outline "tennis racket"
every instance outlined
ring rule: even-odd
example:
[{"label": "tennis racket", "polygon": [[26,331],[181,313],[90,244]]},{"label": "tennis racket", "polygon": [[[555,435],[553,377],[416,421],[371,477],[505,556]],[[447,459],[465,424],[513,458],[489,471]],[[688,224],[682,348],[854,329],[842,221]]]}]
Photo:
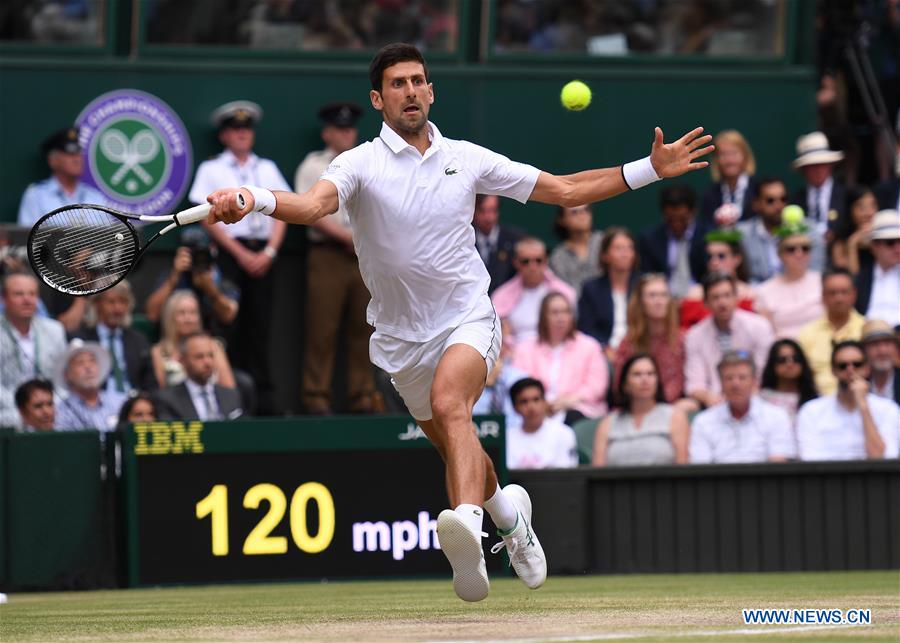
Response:
[{"label": "tennis racket", "polygon": [[[149,246],[175,228],[205,220],[211,205],[202,204],[171,215],[155,216],[128,214],[101,205],[75,204],[57,209],[41,217],[33,227],[29,235],[27,249],[29,262],[37,275],[50,287],[62,293],[77,296],[91,295],[113,287],[131,271]],[[169,224],[158,232],[142,247],[132,221]],[[238,193],[235,198],[241,208],[245,208],[244,197]]]}]

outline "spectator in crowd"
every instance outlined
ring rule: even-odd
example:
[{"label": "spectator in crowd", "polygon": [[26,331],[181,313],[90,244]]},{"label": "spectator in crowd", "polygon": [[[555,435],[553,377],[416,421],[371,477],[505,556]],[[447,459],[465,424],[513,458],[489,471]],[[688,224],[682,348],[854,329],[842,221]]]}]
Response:
[{"label": "spectator in crowd", "polygon": [[717,209],[724,204],[732,204],[739,210],[741,220],[750,219],[753,215],[752,206],[757,187],[755,176],[756,164],[752,149],[742,134],[736,130],[724,130],[715,136],[713,143],[715,150],[710,165],[710,171],[714,183],[707,188],[702,197],[702,216],[710,222],[714,222],[714,216]]},{"label": "spectator in crowd", "polygon": [[[473,407],[473,415],[496,414],[504,415],[507,429],[513,426],[518,426],[521,422],[521,417],[515,411],[509,393],[513,384],[521,379],[528,377],[527,373],[513,366],[512,351],[509,344],[504,342],[500,349],[500,357],[495,363],[493,368],[488,374],[482,394]],[[403,412],[401,408],[397,412]]]},{"label": "spectator in crowd", "polygon": [[797,450],[790,418],[786,411],[754,395],[756,380],[756,361],[750,353],[743,351],[727,351],[717,365],[725,400],[695,416],[692,426],[689,447],[691,464],[783,462],[796,457]]},{"label": "spectator in crowd", "polygon": [[663,222],[643,232],[639,238],[639,254],[644,272],[663,273],[669,280],[670,291],[676,299],[681,299],[687,292],[691,285],[701,280],[705,270],[706,258],[704,237],[712,225],[703,218],[697,219],[695,210],[696,198],[693,189],[686,185],[676,183],[662,188],[660,195]]},{"label": "spectator in crowd", "polygon": [[[203,330],[198,300],[191,290],[179,290],[172,294],[163,308],[161,323],[161,339],[151,348],[151,354],[155,376],[160,387],[174,386],[183,382],[186,376],[178,349],[182,339]],[[214,371],[216,383],[228,388],[234,388],[236,384],[234,375],[229,361],[224,349],[219,342],[214,341]]]},{"label": "spectator in crowd", "polygon": [[820,395],[830,395],[836,390],[837,384],[831,369],[831,355],[833,346],[839,342],[849,340],[859,340],[865,320],[854,308],[856,293],[852,276],[846,269],[834,268],[825,272],[822,277],[822,302],[826,313],[817,320],[810,322],[799,331],[797,339],[814,373],[816,387]]},{"label": "spectator in crowd", "polygon": [[238,419],[243,413],[240,396],[237,390],[216,384],[214,379],[217,344],[215,340],[205,332],[195,332],[181,339],[179,347],[179,355],[186,377],[180,384],[162,389],[158,392],[157,399],[160,415],[162,419],[187,421],[194,420],[210,421]]},{"label": "spectator in crowd", "polygon": [[862,186],[848,188],[846,216],[838,220],[835,227],[835,238],[830,251],[832,266],[846,268],[854,275],[858,274],[863,267],[868,268],[874,260],[870,249],[872,225],[878,206],[874,193],[869,188]]},{"label": "spectator in crowd", "polygon": [[833,176],[834,165],[844,158],[843,152],[830,150],[826,136],[820,132],[813,132],[798,138],[796,146],[797,156],[792,166],[803,175],[805,185],[792,195],[792,203],[798,205],[804,209],[812,227],[812,233],[824,238],[844,214],[846,203],[846,187]]},{"label": "spectator in crowd", "polygon": [[55,427],[55,410],[53,386],[49,381],[35,378],[22,383],[15,391],[15,403],[21,418],[20,426],[23,432],[28,433],[43,431],[52,431]]},{"label": "spectator in crowd", "polygon": [[14,400],[14,392],[19,385],[30,379],[51,376],[66,347],[66,337],[63,325],[53,319],[36,317],[38,301],[38,280],[28,273],[8,273],[2,277],[2,295],[4,311],[0,321],[0,427],[17,427],[20,419]]},{"label": "spectator in crowd", "polygon": [[131,286],[127,280],[123,280],[111,288],[94,296],[93,301],[95,324],[81,329],[75,336],[83,340],[97,342],[106,348],[110,356],[111,364],[110,376],[104,385],[105,389],[122,393],[127,393],[133,390],[152,390],[158,386],[153,370],[150,344],[144,335],[130,327],[131,317],[135,302]]},{"label": "spectator in crowd", "polygon": [[[370,297],[359,270],[348,214],[343,204],[335,213],[320,219],[307,228],[307,296],[302,395],[303,407],[307,413],[332,414],[332,378],[339,341],[339,329],[345,330],[347,370],[346,391],[349,411],[355,413],[372,413],[375,388],[373,368],[369,360],[368,345],[372,329],[366,319],[366,311]],[[326,148],[309,153],[298,167],[295,176],[295,190],[301,194],[312,187],[336,156],[356,146],[358,134],[356,124],[363,111],[356,103],[340,102],[326,105],[317,113],[323,125],[321,135]]]},{"label": "spectator in crowd", "polygon": [[872,265],[861,270],[857,277],[859,296],[856,302],[856,309],[870,319],[882,319],[894,327],[900,326],[900,306],[898,302],[900,290],[900,213],[896,210],[883,210],[876,214],[870,236],[872,253],[874,258]]},{"label": "spectator in crowd", "polygon": [[605,414],[607,409],[606,394],[609,383],[608,367],[601,345],[594,339],[576,329],[572,305],[564,295],[552,291],[541,301],[537,337],[517,343],[514,349],[514,367],[543,382],[551,412],[570,426],[584,417],[597,418]]},{"label": "spectator in crowd", "polygon": [[812,244],[809,228],[804,224],[789,226],[785,224],[777,232],[779,258],[783,267],[781,274],[775,275],[758,286],[755,304],[755,310],[770,321],[777,337],[796,337],[802,327],[820,317],[823,313],[821,275],[809,269]]},{"label": "spectator in crowd", "polygon": [[145,307],[147,318],[153,323],[159,322],[163,307],[173,292],[180,290],[192,290],[198,299],[204,325],[217,335],[227,336],[238,315],[240,294],[235,285],[223,277],[216,260],[218,251],[202,228],[194,227],[182,231],[181,244],[176,251],[171,270],[146,300]]},{"label": "spectator in crowd", "polygon": [[[714,272],[727,274],[735,277],[737,288],[739,308],[753,312],[754,306],[755,292],[747,282],[743,254],[740,243],[741,237],[739,231],[722,229],[709,232],[705,235],[707,259],[707,274]],[[681,327],[686,330],[708,316],[710,312],[704,302],[703,288],[701,284],[694,284],[681,301],[680,306]]]},{"label": "spectator in crowd", "polygon": [[627,229],[619,227],[609,227],[601,241],[600,264],[603,274],[585,282],[578,304],[578,329],[607,347],[607,354],[611,357],[627,332],[627,312],[628,300],[637,279],[637,257],[634,238]]},{"label": "spectator in crowd", "polygon": [[105,197],[95,188],[81,181],[84,167],[84,156],[79,140],[79,129],[72,127],[55,132],[42,142],[41,148],[52,175],[45,180],[29,185],[22,196],[17,218],[19,226],[32,227],[42,215],[63,206],[82,203],[99,204],[107,203]]},{"label": "spectator in crowd", "polygon": [[798,409],[808,401],[818,397],[813,372],[800,345],[795,340],[786,338],[776,341],[772,346],[762,375],[759,394],[760,398],[785,410],[794,422]]},{"label": "spectator in crowd", "polygon": [[900,439],[900,408],[891,400],[870,393],[868,379],[870,370],[863,345],[857,341],[841,341],[833,348],[831,365],[838,384],[837,393],[810,401],[801,408],[797,418],[797,432],[800,459],[810,461],[897,458]]},{"label": "spectator in crowd", "polygon": [[721,402],[722,385],[718,366],[724,354],[730,351],[740,350],[749,352],[754,361],[754,373],[761,371],[774,338],[770,323],[763,317],[737,308],[736,280],[732,276],[721,273],[710,273],[704,280],[705,301],[712,314],[689,330],[685,339],[686,354],[685,371],[686,393],[707,408]]},{"label": "spectator in crowd", "polygon": [[[234,225],[215,224],[206,228],[221,251],[217,261],[224,277],[236,285],[241,294],[241,305],[229,336],[228,350],[235,366],[249,372],[257,388],[259,413],[273,415],[276,411],[269,355],[275,279],[272,267],[286,234],[286,223],[260,213],[251,213]],[[255,125],[261,120],[262,111],[258,104],[247,101],[234,101],[221,106],[212,113],[212,120],[219,133],[219,139],[225,149],[220,155],[199,165],[188,198],[194,203],[205,203],[208,194],[226,186],[251,184],[273,190],[291,191],[289,186],[274,162],[257,156],[253,151]]]},{"label": "spectator in crowd", "polygon": [[117,427],[121,429],[130,424],[141,422],[153,422],[158,419],[158,415],[155,400],[148,392],[137,392],[136,394],[128,398],[121,408],[118,420]]},{"label": "spectator in crowd", "polygon": [[516,244],[525,236],[523,232],[514,226],[500,225],[500,197],[493,195],[476,195],[475,207],[473,218],[476,248],[490,275],[489,295],[515,275],[514,257]]},{"label": "spectator in crowd", "polygon": [[653,357],[645,353],[634,353],[623,365],[616,387],[616,405],[620,408],[607,415],[598,425],[594,442],[592,462],[593,466],[639,466],[685,464],[688,460],[688,444],[690,428],[687,416],[682,410],[665,403],[661,376]]},{"label": "spectator in crowd", "polygon": [[570,286],[558,278],[547,266],[546,248],[543,242],[533,237],[525,237],[516,243],[514,264],[517,274],[494,292],[492,298],[494,307],[501,320],[504,340],[513,344],[537,337],[539,316],[542,299],[550,292],[561,292],[571,304],[575,304],[575,292]]},{"label": "spectator in crowd", "polygon": [[61,399],[57,411],[57,428],[63,430],[96,429],[103,432],[113,431],[116,427],[120,410],[127,398],[123,393],[102,389],[101,385],[106,381],[110,371],[110,357],[106,350],[98,343],[74,339],[59,362],[55,378],[57,390],[61,392]]},{"label": "spectator in crowd", "polygon": [[689,412],[698,409],[695,401],[681,397],[684,393],[684,371],[685,353],[683,335],[679,327],[677,303],[670,295],[667,280],[663,274],[644,274],[638,281],[629,301],[628,314],[628,332],[616,351],[614,362],[614,381],[620,382],[623,365],[636,353],[645,353],[652,356],[659,372],[665,401]]},{"label": "spectator in crowd", "polygon": [[510,391],[510,396],[516,411],[521,417],[520,424],[507,430],[506,439],[506,450],[507,468],[512,469],[565,468],[577,466],[578,460],[576,435],[571,428],[548,415],[548,408],[543,385],[538,379],[526,378],[515,382]]},{"label": "spectator in crowd", "polygon": [[[781,261],[778,255],[778,239],[774,232],[782,225],[782,212],[787,202],[787,189],[784,182],[778,178],[764,178],[759,181],[757,194],[753,201],[753,210],[757,216],[749,220],[739,222],[736,227],[741,234],[741,243],[750,282],[756,284],[767,280],[779,273],[782,268]],[[817,271],[824,271],[826,254],[823,237],[818,234],[811,235],[812,247],[810,262],[810,269]]]},{"label": "spectator in crowd", "polygon": [[554,249],[550,255],[549,265],[556,275],[575,289],[577,295],[581,294],[582,287],[585,282],[601,274],[601,245],[603,237],[603,232],[593,230],[593,220],[590,205],[584,204],[572,207],[557,206],[554,222],[554,231],[561,241]]},{"label": "spectator in crowd", "polygon": [[898,334],[887,323],[881,320],[868,320],[863,327],[861,339],[871,371],[871,393],[900,403],[900,348]]}]

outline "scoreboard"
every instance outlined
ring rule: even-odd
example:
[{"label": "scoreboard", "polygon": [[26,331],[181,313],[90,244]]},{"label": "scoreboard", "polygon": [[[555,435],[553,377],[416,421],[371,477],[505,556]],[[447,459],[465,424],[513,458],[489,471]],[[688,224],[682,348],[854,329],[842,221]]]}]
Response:
[{"label": "scoreboard", "polygon": [[[130,585],[356,577],[381,577],[449,574],[450,568],[439,547],[435,531],[437,514],[447,507],[443,463],[418,426],[407,416],[264,419],[239,422],[139,423],[126,430],[123,441],[123,470],[126,486],[128,573]],[[501,417],[476,417],[473,426],[501,477],[505,480],[503,427]],[[487,556],[488,568],[500,572],[503,562],[500,556]],[[493,534],[494,528],[486,516],[484,531]]]}]

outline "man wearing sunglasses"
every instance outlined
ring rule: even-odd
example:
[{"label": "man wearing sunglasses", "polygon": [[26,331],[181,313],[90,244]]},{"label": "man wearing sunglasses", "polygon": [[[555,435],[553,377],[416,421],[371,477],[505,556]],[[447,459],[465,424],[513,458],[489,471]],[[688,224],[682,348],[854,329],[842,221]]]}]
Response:
[{"label": "man wearing sunglasses", "polygon": [[900,213],[896,210],[883,210],[878,212],[873,220],[871,235],[871,251],[875,260],[872,264],[860,271],[857,277],[859,294],[857,301],[857,310],[868,318],[885,320],[893,327],[900,326]]},{"label": "man wearing sunglasses", "polygon": [[[757,215],[751,219],[739,222],[736,227],[742,234],[741,242],[749,275],[750,282],[754,284],[760,283],[776,275],[782,267],[778,252],[778,240],[774,232],[782,223],[781,214],[788,201],[786,185],[782,179],[775,177],[767,177],[760,180],[757,193],[752,203],[753,212]],[[825,259],[825,248],[821,234],[810,234],[812,244],[809,269],[820,273],[824,269]]]},{"label": "man wearing sunglasses", "polygon": [[867,380],[870,370],[863,344],[852,340],[838,343],[832,352],[831,367],[838,384],[838,393],[811,400],[801,407],[797,419],[797,434],[800,459],[808,461],[897,458],[900,441],[900,409],[894,401],[871,394]]}]

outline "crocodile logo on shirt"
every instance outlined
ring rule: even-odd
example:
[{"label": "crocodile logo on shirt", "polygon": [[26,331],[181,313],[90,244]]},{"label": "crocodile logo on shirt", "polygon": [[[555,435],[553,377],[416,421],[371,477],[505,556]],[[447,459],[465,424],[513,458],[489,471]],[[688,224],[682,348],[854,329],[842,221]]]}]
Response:
[{"label": "crocodile logo on shirt", "polygon": [[450,167],[446,168],[445,167],[444,174],[450,176],[458,173],[458,170],[454,168]]}]

